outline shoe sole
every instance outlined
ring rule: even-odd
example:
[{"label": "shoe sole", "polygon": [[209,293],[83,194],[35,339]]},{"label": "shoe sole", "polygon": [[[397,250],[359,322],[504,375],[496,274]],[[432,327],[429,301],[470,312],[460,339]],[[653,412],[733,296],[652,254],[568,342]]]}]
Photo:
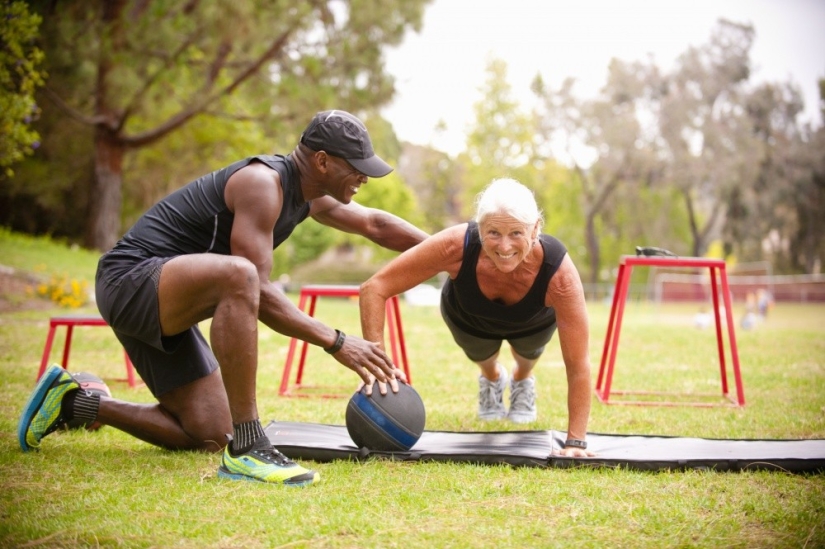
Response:
[{"label": "shoe sole", "polygon": [[518,416],[508,415],[508,420],[513,423],[519,424],[523,424],[535,422],[537,419],[537,415],[527,416]]},{"label": "shoe sole", "polygon": [[478,419],[482,421],[492,421],[505,419],[507,416],[506,412],[501,414],[485,415],[478,415]]},{"label": "shoe sole", "polygon": [[26,435],[29,427],[35,415],[42,405],[49,390],[52,384],[63,372],[63,368],[53,365],[42,375],[33,392],[30,396],[23,410],[18,426],[18,441],[23,452],[38,448],[29,446],[26,441]]},{"label": "shoe sole", "polygon": [[223,466],[220,466],[217,473],[218,477],[231,480],[235,480],[255,482],[259,482],[269,484],[279,484],[292,487],[306,487],[320,480],[320,475],[316,472],[313,477],[313,478],[297,482],[291,482],[285,481],[278,483],[267,482],[247,475],[242,474],[232,473],[224,468]]}]

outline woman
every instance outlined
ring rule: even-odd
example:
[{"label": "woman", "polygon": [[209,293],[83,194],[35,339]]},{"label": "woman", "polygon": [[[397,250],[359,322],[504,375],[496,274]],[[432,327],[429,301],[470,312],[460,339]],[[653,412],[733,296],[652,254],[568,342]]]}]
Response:
[{"label": "woman", "polygon": [[[362,285],[360,292],[361,320],[364,339],[383,344],[385,301],[445,271],[450,277],[442,290],[441,313],[456,342],[481,371],[479,379],[479,419],[507,419],[517,423],[528,423],[536,420],[535,383],[532,370],[557,328],[568,382],[568,427],[565,448],[559,453],[569,457],[585,457],[595,455],[587,450],[586,437],[590,406],[589,324],[580,277],[563,244],[553,237],[541,234],[542,216],[531,191],[513,179],[500,179],[492,182],[479,196],[474,221],[445,229],[398,256]],[[515,364],[511,378],[498,359],[503,340],[508,341]],[[503,394],[510,385],[509,411],[504,407]]]}]

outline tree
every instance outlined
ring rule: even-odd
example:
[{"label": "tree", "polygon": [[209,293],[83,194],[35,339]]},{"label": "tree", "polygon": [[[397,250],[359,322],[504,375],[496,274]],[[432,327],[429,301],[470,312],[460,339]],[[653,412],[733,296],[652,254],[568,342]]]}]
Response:
[{"label": "tree", "polygon": [[796,218],[795,197],[799,180],[810,174],[810,164],[804,167],[800,157],[803,128],[796,121],[803,108],[800,91],[790,84],[764,83],[744,96],[742,104],[747,115],[748,174],[749,179],[741,185],[732,188],[727,204],[723,235],[726,248],[743,261],[761,260],[766,254],[765,245],[777,271],[787,271],[790,263],[786,242],[799,230]]},{"label": "tree", "polygon": [[21,1],[3,0],[0,4],[0,173],[10,178],[14,173],[11,166],[32,152],[38,145],[39,135],[31,128],[31,122],[37,117],[39,110],[34,95],[37,88],[43,85],[45,74],[40,69],[43,59],[43,52],[34,45],[41,19],[36,15],[29,12],[26,3]]},{"label": "tree", "polygon": [[757,120],[762,121],[757,127],[765,130],[760,133],[764,151],[755,195],[759,197],[750,223],[762,226],[763,236],[758,243],[768,248],[771,259],[779,272],[804,273],[815,273],[820,271],[825,260],[825,224],[821,221],[825,209],[825,128],[821,125],[825,120],[825,80],[819,80],[822,118],[819,129],[814,130],[808,125],[799,125],[797,116],[802,110],[801,94],[794,86],[764,85],[757,96],[763,109],[755,109],[751,101],[749,112],[763,114]]},{"label": "tree", "polygon": [[678,60],[676,70],[665,79],[659,129],[665,144],[668,163],[668,179],[680,190],[688,215],[693,242],[691,251],[694,256],[703,255],[711,240],[720,234],[730,204],[748,188],[756,175],[758,144],[754,140],[751,123],[744,108],[745,87],[750,75],[750,51],[755,33],[751,26],[720,20],[706,45],[689,48]]},{"label": "tree", "polygon": [[407,183],[415,194],[423,220],[420,226],[423,230],[434,233],[463,220],[460,210],[460,191],[454,183],[461,180],[460,166],[445,153],[430,147],[404,143],[403,150],[398,162],[398,173]]},{"label": "tree", "polygon": [[351,0],[347,2],[323,1],[274,3],[263,0],[190,0],[182,3],[170,0],[114,0],[91,4],[81,0],[38,3],[44,19],[43,39],[52,75],[45,92],[62,114],[92,129],[94,169],[89,198],[85,244],[106,251],[120,235],[123,168],[127,153],[155,144],[200,117],[219,117],[258,124],[269,132],[295,137],[314,111],[334,106],[356,112],[388,102],[393,92],[392,80],[383,70],[382,46],[398,44],[407,28],[419,29],[426,0],[402,1]]},{"label": "tree", "polygon": [[[658,71],[639,62],[627,63],[614,59],[610,63],[607,82],[596,99],[580,100],[573,92],[575,81],[567,78],[557,90],[545,85],[540,76],[534,80],[533,91],[542,101],[539,116],[540,138],[545,148],[552,149],[558,143],[563,143],[563,153],[575,174],[570,183],[581,190],[580,200],[584,215],[584,239],[589,260],[589,282],[595,284],[599,280],[603,263],[602,243],[608,211],[616,207],[614,197],[622,186],[649,180],[657,173],[655,138],[644,131],[641,122],[644,112],[650,112],[658,92]],[[621,220],[622,216],[614,216],[613,220]],[[614,233],[618,234],[618,227],[614,227]]]},{"label": "tree", "polygon": [[507,80],[507,64],[499,59],[491,59],[487,66],[487,78],[481,89],[482,97],[474,106],[475,117],[468,135],[466,152],[461,155],[459,160],[463,166],[465,181],[463,188],[463,203],[465,216],[471,214],[475,196],[495,178],[512,177],[535,191],[537,186],[534,172],[530,169],[536,155],[533,146],[535,131],[533,120],[529,114],[524,112],[512,96],[512,89]]}]

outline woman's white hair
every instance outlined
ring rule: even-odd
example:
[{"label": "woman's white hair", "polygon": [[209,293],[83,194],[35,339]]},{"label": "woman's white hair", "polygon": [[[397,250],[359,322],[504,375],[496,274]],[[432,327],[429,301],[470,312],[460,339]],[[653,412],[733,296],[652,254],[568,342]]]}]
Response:
[{"label": "woman's white hair", "polygon": [[511,178],[494,179],[478,196],[476,200],[476,210],[475,221],[480,224],[489,216],[495,214],[506,214],[522,222],[527,226],[531,226],[538,222],[538,227],[540,232],[544,220],[542,213],[538,206],[533,192],[521,183]]}]

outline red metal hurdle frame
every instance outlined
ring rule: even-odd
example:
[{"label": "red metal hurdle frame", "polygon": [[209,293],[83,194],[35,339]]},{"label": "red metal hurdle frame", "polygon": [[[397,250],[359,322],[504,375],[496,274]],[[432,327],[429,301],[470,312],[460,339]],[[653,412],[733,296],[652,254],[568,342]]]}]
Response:
[{"label": "red metal hurdle frame", "polygon": [[[307,397],[312,396],[324,398],[340,398],[351,395],[331,394],[303,394],[295,392],[304,387],[302,383],[308,345],[305,341],[291,338],[279,392],[279,396],[292,396]],[[398,297],[394,296],[386,301],[386,315],[391,357],[395,364],[399,365],[399,358],[408,382],[412,384],[411,374],[409,367]],[[360,286],[338,285],[306,285],[301,288],[299,299],[298,308],[313,317],[315,313],[316,304],[319,297],[358,297],[360,293]],[[290,387],[289,380],[294,359],[296,347],[299,341],[302,343],[295,384]],[[309,301],[309,308],[307,312],[307,301]]]},{"label": "red metal hurdle frame", "polygon": [[[722,389],[722,396],[731,403],[722,405],[745,406],[745,400],[735,335],[735,331],[725,262],[723,260],[691,257],[667,257],[623,256],[620,260],[618,275],[614,292],[610,317],[605,340],[595,392],[601,403],[610,404],[675,406],[697,406],[708,407],[721,405],[705,402],[641,401],[610,401],[611,394],[619,395],[670,394],[639,391],[617,391],[611,389],[622,320],[633,266],[678,267],[709,268]],[[735,401],[729,394],[722,329],[719,306],[719,293],[717,283],[717,275],[721,283],[721,291],[724,303],[733,371],[737,393]]]},{"label": "red metal hurdle frame", "polygon": [[[101,326],[105,327],[109,325],[101,317],[93,316],[66,316],[62,317],[51,317],[49,324],[49,329],[39,369],[36,380],[39,380],[45,371],[49,360],[57,328],[64,326],[66,327],[66,334],[61,364],[64,369],[67,369],[73,334],[74,327],[79,326]],[[124,355],[127,377],[116,381],[126,381],[132,389],[137,386],[133,365],[126,351],[124,349]]]}]

